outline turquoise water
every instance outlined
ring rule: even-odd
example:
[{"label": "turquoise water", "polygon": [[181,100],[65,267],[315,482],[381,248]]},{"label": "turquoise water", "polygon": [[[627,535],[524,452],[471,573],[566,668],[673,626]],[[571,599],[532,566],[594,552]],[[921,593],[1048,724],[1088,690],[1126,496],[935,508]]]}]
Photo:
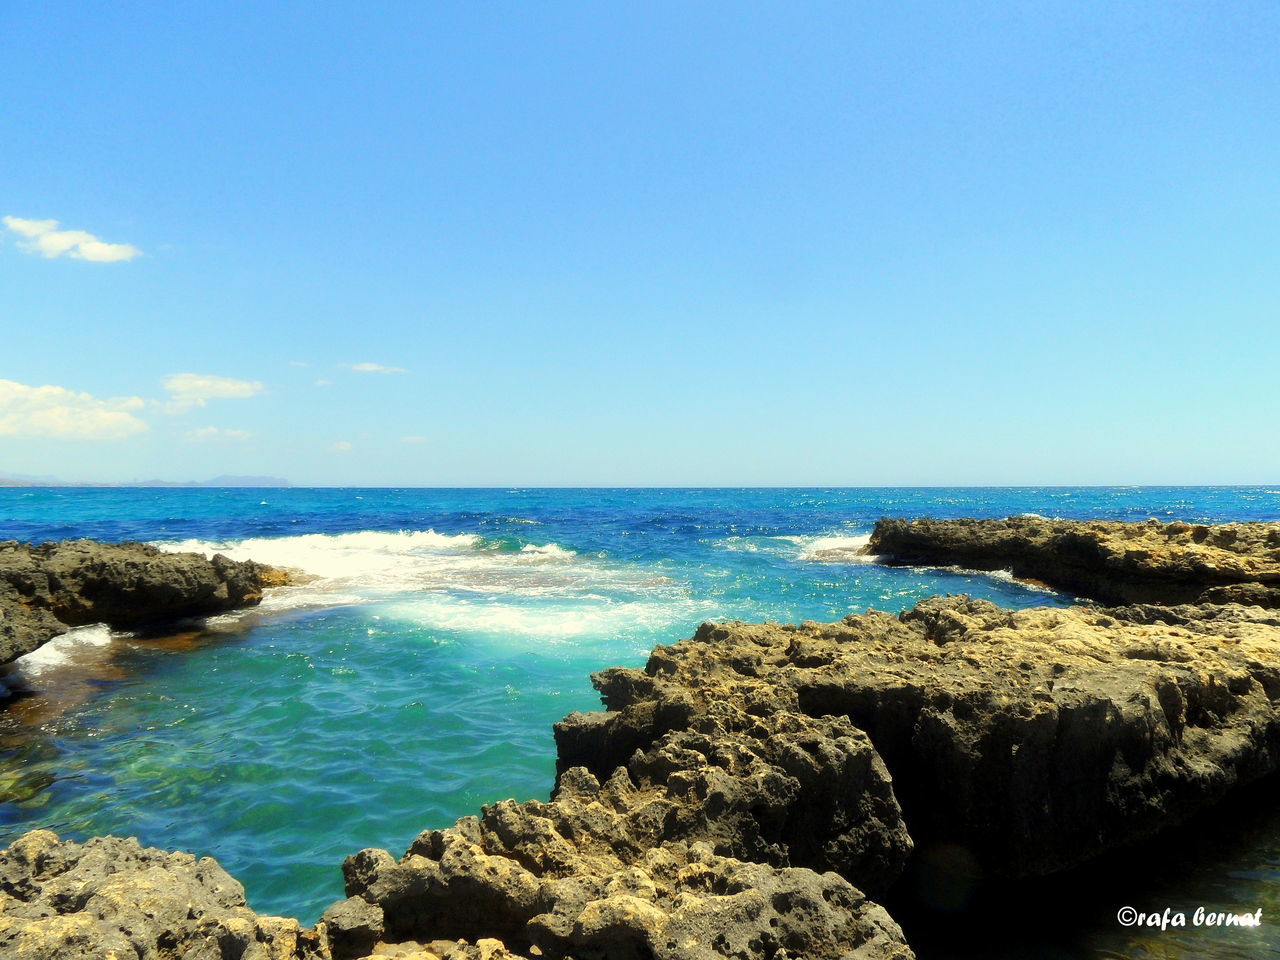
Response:
[{"label": "turquoise water", "polygon": [[1071,601],[997,577],[952,571],[882,568],[855,554],[880,516],[1004,516],[1026,512],[1070,518],[1231,520],[1280,518],[1280,488],[810,489],[694,490],[217,490],[0,488],[0,539],[137,539],[302,568],[320,579],[276,592],[255,612],[216,618],[205,632],[144,639],[80,630],[24,668],[30,684],[43,691],[0,717],[0,746],[23,759],[18,777],[0,784],[0,840],[37,826],[75,837],[109,833],[137,836],[146,844],[216,856],[245,885],[254,908],[312,919],[341,893],[340,860],[365,845],[401,851],[422,828],[443,826],[496,798],[547,797],[555,766],[550,724],[572,710],[599,708],[589,672],[614,664],[641,665],[653,644],[685,638],[705,619],[831,620],[872,607],[897,611],[933,593],[966,592],[1012,607]]}]

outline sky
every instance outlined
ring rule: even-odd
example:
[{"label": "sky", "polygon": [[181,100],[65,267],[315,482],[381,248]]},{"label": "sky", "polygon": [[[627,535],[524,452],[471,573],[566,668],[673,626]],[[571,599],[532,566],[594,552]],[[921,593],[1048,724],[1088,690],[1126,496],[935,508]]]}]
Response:
[{"label": "sky", "polygon": [[1280,57],[1280,6],[1269,2],[819,2],[142,4],[6,0],[0,21],[0,473],[105,481],[259,474],[315,485],[857,485],[1280,483]]}]

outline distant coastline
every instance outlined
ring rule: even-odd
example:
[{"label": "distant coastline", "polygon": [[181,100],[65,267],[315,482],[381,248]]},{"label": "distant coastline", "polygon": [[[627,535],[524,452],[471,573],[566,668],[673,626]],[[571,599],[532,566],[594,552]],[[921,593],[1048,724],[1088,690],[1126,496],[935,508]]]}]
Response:
[{"label": "distant coastline", "polygon": [[289,480],[277,477],[224,475],[203,481],[166,481],[157,479],[123,482],[91,481],[66,481],[50,477],[29,477],[0,475],[0,487],[71,487],[114,488],[290,488],[294,486]]}]

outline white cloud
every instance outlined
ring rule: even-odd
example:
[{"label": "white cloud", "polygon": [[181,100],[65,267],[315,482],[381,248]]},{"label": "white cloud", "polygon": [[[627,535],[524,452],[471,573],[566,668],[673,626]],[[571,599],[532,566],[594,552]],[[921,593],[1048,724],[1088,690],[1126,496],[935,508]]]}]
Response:
[{"label": "white cloud", "polygon": [[164,389],[172,395],[172,400],[165,406],[169,413],[179,413],[194,407],[204,407],[209,399],[234,399],[251,397],[262,392],[265,386],[260,382],[240,380],[221,376],[187,373],[169,375],[163,382]]},{"label": "white cloud", "polygon": [[345,368],[356,372],[367,373],[379,373],[388,374],[403,373],[407,372],[405,368],[392,366],[385,366],[377,363],[369,362],[360,362],[352,364],[345,364],[339,365]]},{"label": "white cloud", "polygon": [[336,453],[349,453],[354,449],[354,445],[350,442],[345,440],[338,441],[331,445],[330,451]]},{"label": "white cloud", "polygon": [[109,262],[128,261],[142,254],[141,250],[130,244],[106,242],[83,230],[60,230],[58,220],[32,220],[5,215],[3,222],[8,229],[26,238],[18,243],[19,248],[48,258],[67,257],[94,262]]},{"label": "white cloud", "polygon": [[189,442],[230,441],[243,441],[254,435],[248,431],[237,429],[221,428],[210,426],[194,429],[186,432],[183,437]]},{"label": "white cloud", "polygon": [[412,444],[421,444],[426,442],[426,437],[415,435],[405,436],[401,438],[401,443]]},{"label": "white cloud", "polygon": [[108,440],[121,439],[148,429],[148,425],[131,413],[144,407],[144,401],[138,397],[100,399],[89,394],[51,385],[35,387],[0,378],[0,436]]},{"label": "white cloud", "polygon": [[291,366],[300,367],[309,367],[310,363],[306,361],[291,360],[289,363]]},{"label": "white cloud", "polygon": [[331,385],[332,381],[325,379],[316,379],[313,384],[317,387],[327,387]]}]

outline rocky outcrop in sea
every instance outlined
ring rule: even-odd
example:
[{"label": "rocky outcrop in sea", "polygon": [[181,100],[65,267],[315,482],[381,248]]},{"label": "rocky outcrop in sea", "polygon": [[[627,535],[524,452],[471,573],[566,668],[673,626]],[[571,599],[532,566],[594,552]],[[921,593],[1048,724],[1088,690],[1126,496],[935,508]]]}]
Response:
[{"label": "rocky outcrop in sea", "polygon": [[72,540],[33,546],[13,541],[0,542],[0,665],[32,651],[72,627],[101,623],[125,629],[182,618],[208,615],[260,603],[263,589],[288,583],[287,573],[250,561],[240,562],[218,555],[210,559],[196,553],[169,553],[152,546],[133,542],[110,544],[87,540]]},{"label": "rocky outcrop in sea", "polygon": [[[606,669],[593,678],[607,709],[571,715],[555,726],[559,775],[550,801],[497,802],[445,829],[426,830],[399,857],[373,848],[349,856],[343,866],[347,898],[330,907],[313,930],[248,912],[236,884],[212,863],[108,838],[71,845],[38,830],[0,854],[0,954],[49,960],[115,952],[122,957],[216,956],[233,960],[352,960],[371,956],[445,960],[722,960],[904,960],[913,956],[900,928],[876,899],[897,890],[910,864],[917,881],[930,870],[1034,882],[1171,830],[1280,768],[1280,610],[1235,601],[1268,591],[1273,525],[1232,525],[1234,537],[1144,524],[1058,531],[1045,521],[1027,543],[1076,543],[1078,557],[1051,567],[1051,546],[1025,547],[1046,582],[1089,581],[1093,595],[1145,596],[1159,583],[1171,598],[1190,590],[1202,602],[1008,610],[963,596],[931,598],[898,615],[869,611],[835,623],[705,624],[688,640],[655,648],[643,669]],[[983,522],[957,522],[956,542],[981,542]],[[996,544],[1024,526],[1013,521],[987,521]],[[1148,557],[1126,556],[1116,544],[1173,543],[1166,551],[1134,546]],[[1203,541],[1241,558],[1235,568],[1198,547]],[[191,910],[168,909],[169,883]],[[1252,584],[1264,592],[1210,593]],[[894,527],[887,526],[872,549],[883,550]],[[1223,581],[1224,568],[1252,575]]]},{"label": "rocky outcrop in sea", "polygon": [[[1037,876],[1057,872],[1175,825],[1280,766],[1280,613],[1247,606],[1005,609],[961,596],[932,598],[899,615],[871,612],[836,623],[704,625],[691,640],[655,650],[644,670],[610,670],[597,677],[611,712],[571,716],[556,727],[562,762],[609,766],[642,731],[673,737],[650,718],[673,716],[672,702],[755,703],[817,723],[841,723],[867,739],[892,779],[892,790],[911,840],[920,847],[947,845],[964,850],[988,876]],[[785,844],[791,863],[838,870],[855,884],[882,890],[895,876],[886,857],[831,856],[841,846],[819,832],[813,845]],[[841,777],[830,753],[813,752],[825,760],[812,788],[830,792]],[[880,850],[892,849],[885,828],[894,822],[883,815],[866,818],[879,832]]]},{"label": "rocky outcrop in sea", "polygon": [[1226,603],[1280,607],[1280,523],[1233,523],[1217,525],[1151,521],[1139,523],[1054,520],[1029,515],[1001,520],[975,519],[883,519],[877,523],[866,551],[885,563],[899,565],[946,565],[986,571],[1008,569],[1017,578],[1039,581],[1055,589],[1108,604],[1149,603],[1155,604]]}]

